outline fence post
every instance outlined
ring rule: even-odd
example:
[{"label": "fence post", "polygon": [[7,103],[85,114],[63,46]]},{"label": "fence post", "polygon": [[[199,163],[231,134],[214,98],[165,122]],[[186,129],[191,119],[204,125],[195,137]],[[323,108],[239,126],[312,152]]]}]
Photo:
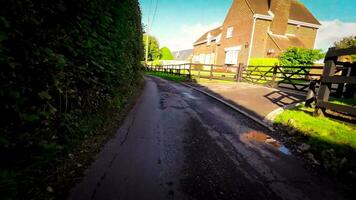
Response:
[{"label": "fence post", "polygon": [[189,77],[190,82],[192,80],[191,69],[191,63],[189,63],[189,72],[188,70],[189,76],[188,74]]},{"label": "fence post", "polygon": [[213,75],[213,65],[211,65],[210,71],[210,75],[209,79],[211,82]]},{"label": "fence post", "polygon": [[[343,94],[345,86],[345,83],[339,83],[338,86],[338,88],[337,88],[335,96],[338,98],[341,98]],[[343,66],[347,68],[348,69],[343,69],[342,72],[341,76],[347,76],[349,71],[350,69],[351,71],[351,65],[345,65]]]},{"label": "fence post", "polygon": [[239,82],[240,66],[240,63],[238,67],[237,65],[236,72],[236,82]]},{"label": "fence post", "polygon": [[236,76],[236,80],[237,82],[241,82],[243,67],[243,63],[240,63],[237,69]]},{"label": "fence post", "polygon": [[200,82],[201,71],[201,68],[202,67],[198,66],[198,78]]},{"label": "fence post", "polygon": [[[326,77],[334,76],[336,68],[336,66],[335,62],[337,61],[337,57],[327,57],[325,61],[325,64],[319,90],[318,93],[317,102],[327,102],[329,101],[329,97],[332,85],[332,83],[327,83],[323,82],[323,78]],[[317,106],[315,110],[315,115],[320,116],[324,116],[325,110],[327,109],[321,108]],[[330,50],[329,48],[329,50],[328,53]]]},{"label": "fence post", "polygon": [[275,65],[273,71],[272,84],[272,88],[276,88],[278,85],[276,83],[277,71],[278,67],[279,66]]}]

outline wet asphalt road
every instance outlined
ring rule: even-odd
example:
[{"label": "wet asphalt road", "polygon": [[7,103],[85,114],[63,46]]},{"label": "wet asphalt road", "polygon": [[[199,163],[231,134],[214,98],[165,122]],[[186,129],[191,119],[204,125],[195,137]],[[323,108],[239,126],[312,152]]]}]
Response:
[{"label": "wet asphalt road", "polygon": [[204,95],[178,84],[157,78],[146,77],[146,86],[140,99],[112,140],[107,143],[80,183],[71,191],[69,199],[78,200],[82,199],[121,200],[198,199],[335,199],[346,199],[343,189],[326,178],[317,177],[305,169],[302,162],[294,157],[282,144],[268,136],[268,131],[247,118],[235,112]]}]

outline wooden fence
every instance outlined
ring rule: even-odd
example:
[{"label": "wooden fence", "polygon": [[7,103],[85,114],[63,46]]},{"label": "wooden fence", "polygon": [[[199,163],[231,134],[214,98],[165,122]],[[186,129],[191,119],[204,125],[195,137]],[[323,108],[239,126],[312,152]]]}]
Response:
[{"label": "wooden fence", "polygon": [[[356,81],[356,76],[350,76],[352,70],[356,70],[351,68],[352,67],[356,68],[356,65],[349,64],[337,61],[340,56],[351,55],[356,55],[356,47],[351,47],[353,48],[335,50],[335,48],[330,48],[327,53],[325,59],[325,65],[321,82],[320,91],[319,89],[318,98],[316,112],[319,115],[324,115],[326,109],[328,109],[344,113],[350,114],[356,116],[356,108],[351,106],[342,105],[334,104],[329,102],[329,97],[332,90],[332,85],[337,83],[338,87],[337,91],[339,94],[342,93],[345,87],[345,84],[354,85],[355,87]],[[337,75],[336,73],[338,66],[341,68],[346,68],[348,73],[343,72],[341,75]],[[355,91],[353,88],[353,94]]]},{"label": "wooden fence", "polygon": [[[199,79],[219,80],[241,82],[246,82],[254,84],[261,84],[266,86],[297,92],[303,94],[307,92],[311,80],[320,80],[323,70],[322,66],[271,66],[248,66],[248,67],[241,65],[237,66],[225,65],[211,65],[187,63],[188,64],[170,65],[162,65],[154,66],[150,65],[146,66],[146,70],[167,73],[181,76],[185,76],[190,79],[192,78]],[[337,92],[337,85],[332,85],[332,91]]]}]

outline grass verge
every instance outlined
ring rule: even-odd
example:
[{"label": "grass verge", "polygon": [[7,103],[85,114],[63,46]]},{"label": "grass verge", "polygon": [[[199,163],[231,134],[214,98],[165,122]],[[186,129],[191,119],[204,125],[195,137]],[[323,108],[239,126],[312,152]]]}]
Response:
[{"label": "grass verge", "polygon": [[148,76],[149,75],[160,77],[164,79],[170,80],[176,82],[183,82],[187,80],[186,77],[170,74],[162,72],[158,72],[149,71],[145,72]]},{"label": "grass verge", "polygon": [[356,106],[356,99],[350,99],[334,98],[330,98],[330,103],[333,103],[341,105],[352,106]]},{"label": "grass verge", "polygon": [[353,170],[356,166],[356,130],[355,128],[337,121],[327,118],[313,116],[314,108],[307,108],[302,105],[293,109],[284,111],[283,113],[276,117],[274,124],[280,127],[284,127],[288,135],[293,137],[296,141],[305,143],[310,145],[310,150],[316,158],[324,167],[338,173],[351,175],[356,179],[356,175]]}]

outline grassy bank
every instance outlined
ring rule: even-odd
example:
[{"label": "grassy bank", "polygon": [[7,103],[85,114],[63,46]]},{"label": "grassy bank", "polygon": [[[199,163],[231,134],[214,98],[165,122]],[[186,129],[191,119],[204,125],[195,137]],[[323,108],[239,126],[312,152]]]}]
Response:
[{"label": "grassy bank", "polygon": [[187,78],[182,76],[175,75],[162,72],[158,72],[148,71],[146,72],[145,73],[145,74],[155,76],[160,77],[164,79],[169,80],[176,82],[182,82],[187,81]]},{"label": "grassy bank", "polygon": [[293,109],[284,111],[284,112],[275,118],[275,125],[286,128],[286,132],[296,140],[310,145],[310,150],[326,169],[327,168],[339,173],[351,173],[350,169],[355,169],[356,163],[356,158],[355,154],[356,150],[356,129],[353,127],[343,123],[327,118],[313,116],[314,108],[307,108],[303,106],[299,106]]},{"label": "grassy bank", "polygon": [[330,98],[330,102],[333,103],[341,105],[352,106],[356,106],[356,99],[349,99],[351,98],[347,99],[335,98]]}]

